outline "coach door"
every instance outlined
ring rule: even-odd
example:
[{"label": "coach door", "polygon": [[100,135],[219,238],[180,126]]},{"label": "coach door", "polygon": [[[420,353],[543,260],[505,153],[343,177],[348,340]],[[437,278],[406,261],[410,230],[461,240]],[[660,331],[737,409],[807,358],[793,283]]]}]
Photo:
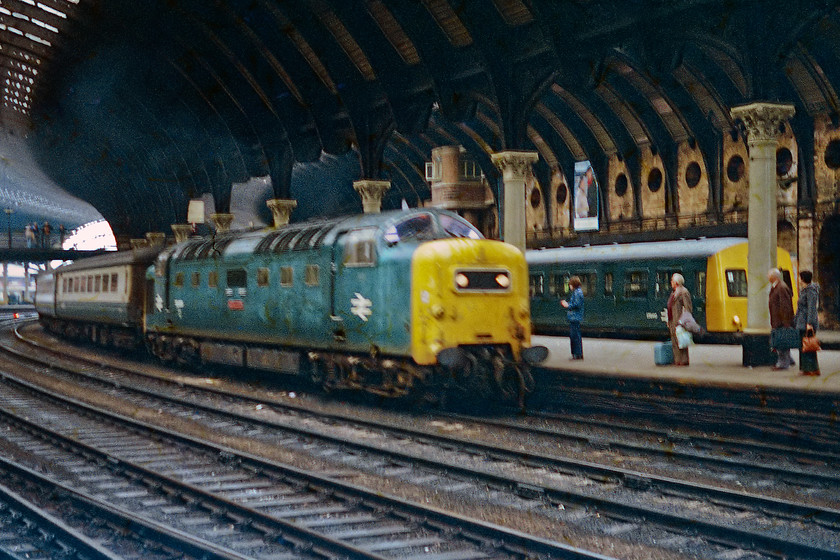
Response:
[{"label": "coach door", "polygon": [[361,228],[340,233],[333,248],[331,268],[331,318],[334,341],[347,343],[349,349],[355,348],[368,350],[371,333],[375,331],[374,325],[378,323],[376,312],[384,308],[385,302],[376,300],[377,280],[375,272],[377,262],[376,243],[375,243],[377,228]]}]

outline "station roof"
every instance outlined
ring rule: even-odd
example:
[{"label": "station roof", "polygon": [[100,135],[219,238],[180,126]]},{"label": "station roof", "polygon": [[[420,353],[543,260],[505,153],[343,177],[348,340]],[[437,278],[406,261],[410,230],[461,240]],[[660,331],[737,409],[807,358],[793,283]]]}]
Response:
[{"label": "station roof", "polygon": [[[101,212],[118,235],[138,237],[185,221],[189,199],[212,193],[218,211],[229,210],[232,185],[269,176],[267,198],[294,198],[300,201],[293,219],[362,209],[350,182],[361,177],[392,181],[382,207],[393,208],[430,198],[423,167],[435,145],[463,145],[489,178],[497,175],[489,155],[500,150],[536,150],[541,156],[535,171],[543,184],[557,166],[570,174],[575,160],[602,162],[615,154],[638,167],[639,153],[647,148],[675,162],[677,144],[686,141],[715,158],[723,135],[738,133],[728,109],[757,100],[793,103],[797,111],[791,125],[813,135],[813,116],[828,115],[837,126],[840,76],[840,14],[833,0],[309,0],[0,0],[0,162],[5,185],[77,213],[76,221]],[[49,194],[57,185],[76,199]]]}]

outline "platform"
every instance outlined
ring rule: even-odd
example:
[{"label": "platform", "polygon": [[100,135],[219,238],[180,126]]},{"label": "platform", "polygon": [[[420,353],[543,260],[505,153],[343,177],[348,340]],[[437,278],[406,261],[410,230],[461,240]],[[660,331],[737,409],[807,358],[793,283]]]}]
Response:
[{"label": "platform", "polygon": [[[797,364],[786,371],[774,371],[770,366],[756,367],[742,367],[742,349],[740,345],[701,344],[692,346],[689,351],[690,365],[686,367],[672,366],[657,366],[654,362],[654,347],[657,342],[583,337],[584,360],[570,360],[571,355],[568,337],[532,336],[532,344],[545,345],[549,350],[549,357],[543,365],[546,367],[596,375],[616,375],[673,380],[681,380],[688,384],[759,386],[840,393],[840,349],[825,349],[819,352],[819,362],[822,375],[818,377],[800,376]],[[834,348],[840,343],[840,333],[834,332],[817,333],[821,341],[825,338],[825,344]],[[798,364],[798,350],[792,350],[794,361]]]}]

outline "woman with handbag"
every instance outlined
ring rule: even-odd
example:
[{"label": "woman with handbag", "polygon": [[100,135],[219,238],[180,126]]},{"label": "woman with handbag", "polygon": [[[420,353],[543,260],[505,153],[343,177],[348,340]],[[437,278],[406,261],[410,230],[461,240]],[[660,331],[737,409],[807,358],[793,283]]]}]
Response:
[{"label": "woman with handbag", "polygon": [[802,342],[799,355],[800,375],[813,376],[820,376],[817,352],[819,345],[816,335],[819,325],[818,319],[819,297],[819,285],[812,282],[812,271],[804,270],[798,274],[802,285],[799,294],[797,309],[794,320],[794,325],[799,332]]},{"label": "woman with handbag", "polygon": [[676,330],[683,311],[692,311],[692,300],[690,292],[684,286],[684,277],[678,273],[672,274],[671,283],[672,291],[667,303],[667,312],[668,326],[671,338],[675,366],[689,366],[689,354],[687,346],[681,348],[678,339]]}]

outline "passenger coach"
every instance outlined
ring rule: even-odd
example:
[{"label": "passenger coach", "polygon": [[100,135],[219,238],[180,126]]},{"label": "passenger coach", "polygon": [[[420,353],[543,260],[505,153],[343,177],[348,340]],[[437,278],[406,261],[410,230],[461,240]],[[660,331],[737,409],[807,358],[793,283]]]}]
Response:
[{"label": "passenger coach", "polygon": [[[531,310],[535,333],[560,334],[569,330],[565,312],[559,301],[569,295],[569,277],[576,275],[580,277],[585,298],[585,312],[583,331],[592,335],[605,334],[632,337],[652,337],[667,336],[666,306],[670,291],[670,278],[675,273],[683,274],[686,288],[692,293],[695,319],[708,331],[702,339],[709,341],[731,341],[744,329],[747,313],[747,241],[743,238],[713,238],[703,239],[534,250],[526,253],[529,266]],[[792,280],[796,277],[789,252],[778,248],[777,261],[786,283],[793,288],[795,306],[797,289]]]}]

